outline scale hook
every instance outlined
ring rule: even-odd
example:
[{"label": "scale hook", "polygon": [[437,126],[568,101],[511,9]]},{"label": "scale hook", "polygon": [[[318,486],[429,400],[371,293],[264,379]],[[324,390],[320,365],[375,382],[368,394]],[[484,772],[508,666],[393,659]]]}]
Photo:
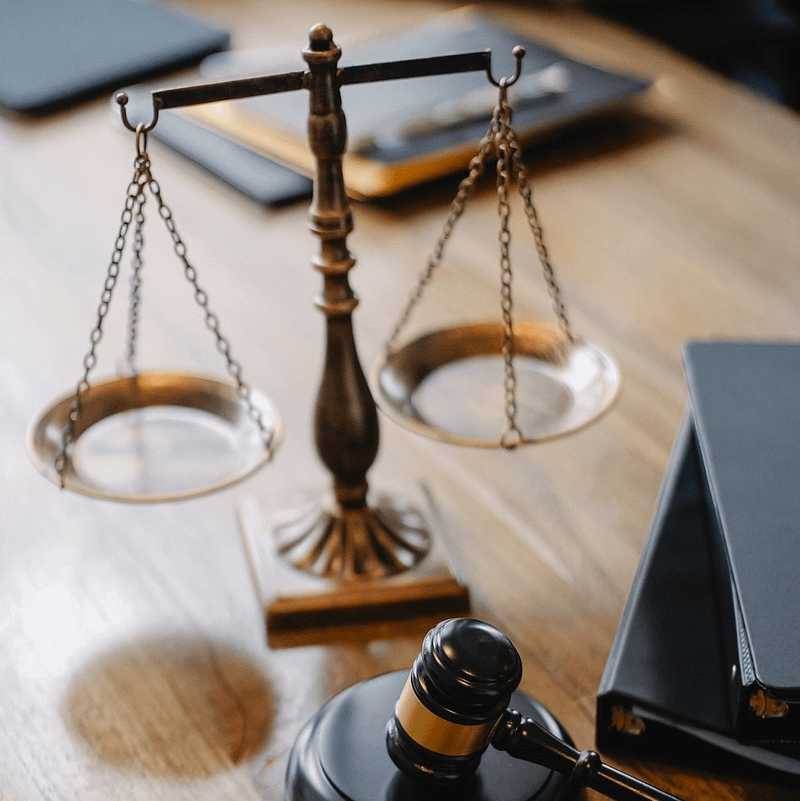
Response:
[{"label": "scale hook", "polygon": [[523,46],[518,45],[513,48],[512,53],[516,61],[515,68],[515,72],[512,78],[503,77],[498,81],[493,77],[490,63],[487,67],[487,76],[490,83],[496,87],[508,87],[514,84],[520,77],[522,69],[522,61],[525,55],[525,50]]},{"label": "scale hook", "polygon": [[131,124],[128,118],[126,107],[129,100],[128,94],[124,92],[120,92],[115,95],[115,99],[120,107],[120,112],[122,121],[126,128],[131,131],[137,133],[140,131],[145,134],[153,130],[158,120],[160,105],[155,97],[153,100],[153,116],[150,123],[142,127],[142,124],[135,126]]}]

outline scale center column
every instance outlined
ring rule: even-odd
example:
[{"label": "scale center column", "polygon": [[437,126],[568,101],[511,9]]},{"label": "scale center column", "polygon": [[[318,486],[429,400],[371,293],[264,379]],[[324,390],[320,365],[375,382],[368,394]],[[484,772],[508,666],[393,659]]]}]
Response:
[{"label": "scale center column", "polygon": [[378,454],[379,432],[377,410],[359,362],[353,333],[352,313],[359,301],[350,286],[348,273],[356,263],[345,242],[353,226],[343,181],[342,156],[346,146],[346,125],[336,78],[337,65],[341,52],[333,43],[330,30],[320,25],[311,33],[311,47],[302,54],[310,67],[310,111],[308,121],[309,143],[317,161],[312,203],[309,214],[309,226],[321,242],[320,253],[312,262],[324,277],[323,291],[315,302],[326,318],[326,353],[324,370],[315,412],[315,437],[320,458],[333,474],[336,500],[346,508],[360,508],[366,505],[367,485],[366,474]]},{"label": "scale center column", "polygon": [[346,122],[341,103],[338,68],[341,51],[334,43],[330,29],[320,24],[311,30],[309,47],[302,54],[309,66],[310,111],[308,121],[309,144],[316,161],[313,198],[309,214],[309,227],[320,240],[320,251],[313,264],[323,275],[323,288],[315,303],[326,319],[326,346],[324,367],[315,410],[315,440],[320,459],[333,475],[333,503],[323,503],[314,515],[299,514],[295,520],[285,521],[274,531],[279,553],[294,566],[323,577],[347,580],[378,579],[400,573],[417,564],[429,550],[430,534],[419,514],[410,512],[407,505],[372,507],[369,503],[367,474],[379,451],[378,412],[358,357],[351,316],[359,301],[349,283],[348,273],[356,263],[345,242],[353,225],[343,177],[342,159],[347,139]]}]

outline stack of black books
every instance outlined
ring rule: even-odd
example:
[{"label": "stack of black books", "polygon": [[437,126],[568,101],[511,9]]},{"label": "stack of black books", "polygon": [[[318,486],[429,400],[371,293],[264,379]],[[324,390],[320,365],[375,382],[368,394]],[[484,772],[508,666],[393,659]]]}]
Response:
[{"label": "stack of black books", "polygon": [[684,361],[690,397],[661,490],[650,533],[598,692],[596,737],[599,750],[695,762],[700,742],[710,746],[702,752],[727,757],[737,770],[751,766],[763,777],[766,768],[795,780],[800,774],[800,344],[747,342],[694,342],[685,346]]}]

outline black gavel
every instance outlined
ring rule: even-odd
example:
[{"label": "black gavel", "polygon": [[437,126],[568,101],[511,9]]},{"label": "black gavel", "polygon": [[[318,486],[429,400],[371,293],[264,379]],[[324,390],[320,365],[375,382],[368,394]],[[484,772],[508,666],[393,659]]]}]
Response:
[{"label": "black gavel", "polygon": [[522,677],[521,659],[511,641],[495,627],[473,619],[451,619],[440,624],[426,634],[421,652],[415,661],[387,729],[387,746],[391,759],[402,772],[421,781],[450,782],[467,776],[477,769],[483,754],[490,745],[514,757],[541,765],[569,777],[565,794],[585,785],[619,801],[639,800],[674,801],[676,797],[603,763],[595,751],[579,751],[534,720],[507,706]]},{"label": "black gavel", "polygon": [[[356,685],[335,696],[303,728],[290,755],[287,777],[288,801],[400,801],[423,798],[457,798],[463,801],[549,801],[572,798],[581,787],[590,787],[618,801],[681,801],[674,796],[603,763],[596,752],[576,750],[560,723],[541,704],[516,690],[522,675],[521,658],[510,640],[495,627],[477,620],[460,618],[444,621],[428,632],[410,673],[394,672]],[[519,760],[507,760],[503,751]]]}]

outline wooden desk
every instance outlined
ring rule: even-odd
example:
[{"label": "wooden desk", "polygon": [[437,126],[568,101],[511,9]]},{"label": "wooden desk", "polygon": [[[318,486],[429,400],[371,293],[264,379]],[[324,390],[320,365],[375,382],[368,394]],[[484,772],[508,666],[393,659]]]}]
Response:
[{"label": "wooden desk", "polygon": [[[153,142],[152,165],[214,306],[251,383],[270,394],[284,417],[286,437],[273,465],[239,486],[203,499],[163,506],[125,506],[61,493],[37,474],[25,454],[25,428],[40,407],[75,385],[87,344],[135,151],[132,135],[111,126],[106,99],[38,121],[0,121],[0,370],[2,523],[0,527],[0,795],[1,801],[147,799],[281,799],[286,756],[300,727],[330,695],[355,681],[411,665],[422,633],[398,628],[369,643],[341,639],[325,645],[269,650],[237,533],[236,508],[249,497],[268,507],[295,489],[327,482],[312,445],[311,417],[322,357],[322,318],[312,305],[320,277],[308,266],[317,246],[306,229],[306,204],[269,212],[253,205]],[[512,453],[462,450],[420,439],[384,420],[381,451],[371,478],[375,488],[399,491],[425,480],[437,499],[453,541],[455,562],[471,588],[475,615],[493,621],[515,640],[525,664],[522,688],[546,701],[582,748],[592,746],[595,694],[640,553],[686,393],[679,354],[682,341],[703,337],[798,338],[800,323],[800,119],[649,42],[578,11],[492,4],[498,17],[581,58],[653,77],[654,89],[620,125],[588,138],[568,137],[529,153],[537,203],[576,329],[614,354],[625,376],[622,394],[610,415],[573,437]],[[363,301],[354,315],[362,361],[369,366],[441,227],[454,184],[378,205],[357,205],[350,244],[359,262],[351,278]],[[185,2],[175,4],[232,28],[237,47],[295,40],[300,48],[311,25],[322,20],[348,36],[396,27],[452,6],[448,2],[358,4],[297,0],[276,13],[274,3]],[[213,345],[166,240],[154,227],[144,286],[141,364],[221,371]],[[452,257],[480,298],[473,316],[494,313],[497,257],[493,191],[487,186],[453,243]],[[689,799],[790,799],[796,792],[703,771],[629,761],[620,765]],[[100,350],[99,374],[110,373],[123,346],[125,301],[116,299]],[[543,318],[550,310],[536,268],[519,282],[520,307]],[[528,240],[522,228],[514,241],[522,254]]]}]

